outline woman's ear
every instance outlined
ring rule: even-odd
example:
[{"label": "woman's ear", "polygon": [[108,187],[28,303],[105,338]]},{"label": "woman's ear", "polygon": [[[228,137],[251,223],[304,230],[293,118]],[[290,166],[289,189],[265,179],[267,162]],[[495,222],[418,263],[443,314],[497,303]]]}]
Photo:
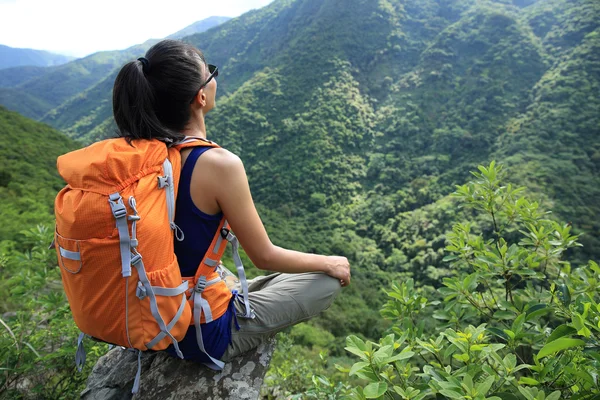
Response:
[{"label": "woman's ear", "polygon": [[200,89],[197,93],[194,99],[194,101],[198,101],[201,107],[203,107],[206,105],[207,101],[206,94],[205,94],[203,89]]}]

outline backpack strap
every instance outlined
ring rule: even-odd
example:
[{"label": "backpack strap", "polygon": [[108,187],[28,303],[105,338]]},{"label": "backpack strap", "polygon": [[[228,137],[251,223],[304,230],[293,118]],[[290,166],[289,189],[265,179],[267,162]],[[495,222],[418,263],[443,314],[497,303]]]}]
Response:
[{"label": "backpack strap", "polygon": [[185,148],[192,147],[200,147],[198,146],[211,147],[220,148],[220,146],[216,143],[206,139],[198,137],[192,137],[188,136],[183,140],[175,145],[174,148],[181,150]]},{"label": "backpack strap", "polygon": [[[196,329],[196,337],[199,349],[209,357],[211,362],[206,365],[213,369],[220,370],[225,366],[223,362],[214,358],[207,353],[204,346],[201,327],[202,314],[206,323],[213,321],[211,305],[203,295],[204,290],[209,286],[216,284],[222,281],[218,273],[216,278],[208,280],[208,276],[213,276],[225,251],[227,243],[231,243],[233,250],[233,259],[237,270],[243,293],[242,294],[245,310],[244,314],[238,316],[245,318],[255,318],[248,299],[248,286],[244,268],[239,253],[239,243],[234,234],[230,231],[228,223],[224,215],[221,221],[211,243],[202,260],[194,277],[191,299],[193,306],[193,322]],[[189,147],[205,146],[210,147],[220,147],[215,143],[202,138],[188,137],[174,147],[179,150]]]},{"label": "backpack strap", "polygon": [[211,362],[206,364],[211,368],[217,370],[222,370],[224,366],[223,362],[212,357],[205,349],[203,341],[201,320],[203,313],[206,323],[213,321],[212,311],[209,302],[203,297],[203,293],[207,286],[219,283],[222,279],[218,273],[215,279],[207,280],[207,276],[213,275],[217,268],[228,243],[232,243],[234,260],[243,291],[242,295],[245,307],[245,313],[238,316],[246,318],[254,318],[255,316],[250,307],[248,296],[248,285],[243,265],[239,253],[239,243],[237,239],[229,229],[229,226],[224,216],[223,217],[211,244],[206,253],[194,278],[195,284],[192,292],[193,312],[193,320],[196,331],[196,337],[199,349],[209,357]]}]

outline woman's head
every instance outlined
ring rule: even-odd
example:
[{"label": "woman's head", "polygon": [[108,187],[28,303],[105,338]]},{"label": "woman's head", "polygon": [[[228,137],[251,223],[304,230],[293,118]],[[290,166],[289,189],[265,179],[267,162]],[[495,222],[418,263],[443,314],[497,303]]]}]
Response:
[{"label": "woman's head", "polygon": [[[113,90],[113,111],[115,120],[119,129],[119,135],[132,139],[142,138],[147,139],[155,138],[168,142],[182,140],[185,134],[181,133],[190,119],[191,111],[190,100],[195,99],[201,87],[206,90],[206,81],[211,75],[202,53],[191,45],[175,40],[163,40],[150,48],[144,57],[123,66],[116,79]],[[206,106],[214,107],[214,92],[207,96],[212,102]],[[209,89],[216,89],[213,84]]]}]

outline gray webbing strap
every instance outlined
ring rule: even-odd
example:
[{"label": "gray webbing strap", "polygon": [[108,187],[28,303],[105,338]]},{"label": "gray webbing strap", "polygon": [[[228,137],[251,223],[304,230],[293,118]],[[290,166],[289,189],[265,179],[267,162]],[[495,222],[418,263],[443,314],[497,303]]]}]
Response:
[{"label": "gray webbing strap", "polygon": [[162,181],[159,178],[159,187],[164,187],[165,189],[168,213],[169,222],[171,229],[175,231],[175,236],[178,241],[184,241],[184,232],[174,223],[175,217],[175,191],[173,173],[173,168],[171,163],[167,157],[163,163],[163,169],[165,176]]},{"label": "gray webbing strap", "polygon": [[[207,258],[206,258],[204,262],[207,265],[212,267],[216,267],[218,264],[218,262],[219,261]],[[221,237],[220,235],[219,237]]]},{"label": "gray webbing strap", "polygon": [[77,348],[75,358],[75,363],[77,368],[79,372],[81,372],[85,363],[86,359],[86,354],[85,349],[83,344],[83,340],[85,336],[85,335],[82,331],[78,337],[77,344]]},{"label": "gray webbing strap", "polygon": [[186,281],[182,283],[182,284],[175,288],[167,288],[155,286],[152,286],[155,295],[169,297],[176,296],[181,294],[187,291],[188,287],[189,286],[187,281]]},{"label": "gray webbing strap", "polygon": [[[181,317],[186,307],[187,299],[185,295],[182,296],[182,301],[177,313],[171,321],[167,326],[168,331],[171,331],[176,323]],[[157,336],[145,345],[148,349],[152,349],[156,344],[166,337],[166,333],[161,331]],[[186,284],[187,286],[187,281]]]},{"label": "gray webbing strap", "polygon": [[122,267],[122,276],[127,277],[131,276],[131,262],[130,239],[127,221],[127,212],[122,198],[118,192],[109,195],[109,202],[114,217],[116,221],[116,226],[118,230],[120,243],[120,248]]},{"label": "gray webbing strap", "polygon": [[183,359],[183,355],[180,350],[177,341],[169,331],[162,317],[159,312],[156,297],[147,277],[141,254],[135,254],[132,260],[132,262],[138,272],[138,276],[140,281],[146,290],[146,294],[150,299],[150,309],[151,313],[158,324],[161,331],[166,333],[166,334],[171,340],[178,356]]},{"label": "gray webbing strap", "polygon": [[139,390],[140,383],[141,377],[141,357],[142,351],[138,349],[138,353],[137,366],[138,366],[132,390],[132,394],[136,394]]},{"label": "gray webbing strap", "polygon": [[[202,297],[202,293],[206,287],[216,283],[220,281],[220,278],[216,278],[210,281],[206,282],[206,277],[201,275],[193,292],[194,308],[193,312],[197,343],[200,350],[208,356],[211,362],[205,364],[210,368],[216,370],[222,370],[224,367],[224,363],[208,354],[204,346],[201,328],[201,317],[203,312],[206,312],[206,307],[210,313],[210,306],[207,301]],[[209,321],[208,315],[205,315],[206,322],[208,322],[212,321],[212,314],[211,312]]]},{"label": "gray webbing strap", "polygon": [[231,232],[229,232],[226,238],[232,245],[234,265],[236,266],[236,268],[240,282],[242,291],[242,296],[245,308],[245,315],[238,315],[243,318],[255,318],[254,312],[251,310],[250,305],[248,298],[248,285],[243,264],[240,257],[239,252],[239,242],[236,236]]},{"label": "gray webbing strap", "polygon": [[76,261],[81,261],[80,252],[77,252],[69,251],[59,246],[60,255],[64,258],[65,258]]}]

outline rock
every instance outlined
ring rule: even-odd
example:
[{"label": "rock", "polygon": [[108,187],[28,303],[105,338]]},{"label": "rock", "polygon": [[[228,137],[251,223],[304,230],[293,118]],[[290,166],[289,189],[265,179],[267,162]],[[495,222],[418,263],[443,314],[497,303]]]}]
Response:
[{"label": "rock", "polygon": [[141,365],[141,380],[139,392],[135,395],[131,393],[137,369],[137,352],[118,348],[112,350],[99,359],[88,379],[87,388],[80,394],[83,400],[128,399],[178,399],[182,398],[210,400],[231,399],[258,399],[261,386],[275,347],[275,340],[273,339],[257,348],[254,352],[250,352],[227,363],[223,371],[213,371],[203,365],[175,358],[163,353],[143,353]]}]

